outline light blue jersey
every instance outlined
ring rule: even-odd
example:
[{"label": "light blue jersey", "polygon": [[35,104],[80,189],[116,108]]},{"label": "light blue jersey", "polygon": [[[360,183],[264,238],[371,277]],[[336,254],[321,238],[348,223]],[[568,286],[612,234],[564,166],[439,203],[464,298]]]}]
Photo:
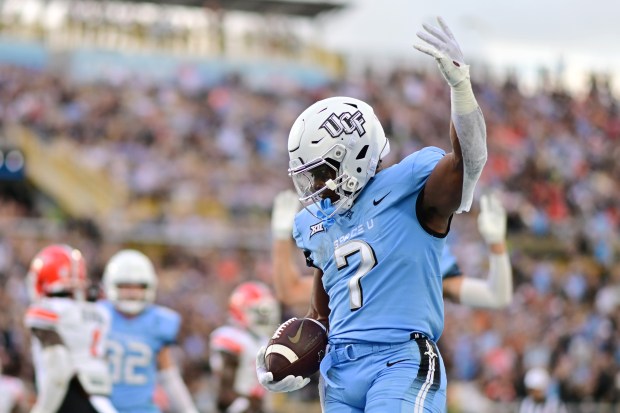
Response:
[{"label": "light blue jersey", "polygon": [[444,235],[434,233],[419,222],[416,212],[416,202],[432,170],[445,153],[440,148],[428,147],[412,154],[399,163],[378,173],[366,186],[350,210],[334,217],[334,223],[330,226],[314,217],[310,212],[303,210],[296,216],[294,234],[298,247],[305,251],[310,263],[323,271],[323,285],[329,297],[331,312],[329,318],[330,325],[329,344],[374,342],[385,343],[400,343],[408,341],[412,332],[420,332],[435,341],[440,337],[443,327],[442,273],[440,267],[440,260],[445,241]]},{"label": "light blue jersey", "polygon": [[104,303],[111,315],[111,327],[108,340],[108,353],[113,383],[113,389],[111,399],[114,406],[121,413],[160,413],[160,409],[153,402],[157,375],[157,356],[162,348],[175,343],[179,330],[181,320],[179,314],[167,308],[155,305],[150,305],[141,313],[133,317],[127,317],[116,310],[109,301]]},{"label": "light blue jersey", "polygon": [[462,275],[462,272],[457,262],[456,258],[453,254],[449,245],[450,244],[446,244],[443,250],[441,258],[440,265],[441,272],[443,279],[445,279]]}]

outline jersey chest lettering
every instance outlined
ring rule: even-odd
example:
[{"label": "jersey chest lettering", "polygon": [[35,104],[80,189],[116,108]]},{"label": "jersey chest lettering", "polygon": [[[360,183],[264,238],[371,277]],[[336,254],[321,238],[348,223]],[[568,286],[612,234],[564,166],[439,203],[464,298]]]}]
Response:
[{"label": "jersey chest lettering", "polygon": [[374,227],[374,219],[369,219],[364,224],[360,224],[352,229],[348,232],[339,237],[333,241],[333,247],[336,248],[350,240],[358,237]]}]

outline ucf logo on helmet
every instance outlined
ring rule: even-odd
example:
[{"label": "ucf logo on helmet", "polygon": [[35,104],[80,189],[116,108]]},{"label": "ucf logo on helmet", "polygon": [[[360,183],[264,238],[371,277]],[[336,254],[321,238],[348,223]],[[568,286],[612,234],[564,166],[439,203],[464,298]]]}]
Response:
[{"label": "ucf logo on helmet", "polygon": [[334,113],[331,114],[319,129],[323,128],[334,138],[338,137],[343,133],[350,134],[356,131],[361,138],[366,132],[363,126],[366,121],[365,120],[361,112],[359,110],[352,114],[348,112],[343,112],[338,116]]}]

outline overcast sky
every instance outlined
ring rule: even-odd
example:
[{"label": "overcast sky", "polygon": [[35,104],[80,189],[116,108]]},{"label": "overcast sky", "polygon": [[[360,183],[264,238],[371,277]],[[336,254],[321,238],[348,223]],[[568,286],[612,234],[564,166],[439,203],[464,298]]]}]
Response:
[{"label": "overcast sky", "polygon": [[324,41],[341,52],[379,56],[383,54],[406,57],[409,52],[412,56],[420,53],[410,47],[417,40],[416,34],[423,22],[434,22],[435,16],[440,15],[447,21],[460,44],[466,59],[487,61],[498,68],[515,67],[523,71],[524,76],[532,76],[538,66],[545,66],[552,69],[558,68],[558,61],[563,61],[567,78],[575,83],[583,80],[585,71],[589,69],[614,73],[620,84],[620,0],[430,0],[426,1],[410,0],[349,0],[350,8],[325,15],[321,18],[321,35]]}]

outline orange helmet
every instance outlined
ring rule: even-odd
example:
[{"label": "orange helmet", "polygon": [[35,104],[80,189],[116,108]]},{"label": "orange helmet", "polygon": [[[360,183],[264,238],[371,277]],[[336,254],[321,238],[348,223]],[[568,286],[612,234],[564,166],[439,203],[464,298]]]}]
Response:
[{"label": "orange helmet", "polygon": [[252,281],[245,282],[236,287],[232,293],[229,300],[229,311],[231,319],[235,324],[248,329],[259,335],[268,335],[272,333],[278,325],[280,318],[280,314],[279,305],[268,286],[260,282]]},{"label": "orange helmet", "polygon": [[67,245],[59,244],[55,244],[44,248],[32,260],[28,274],[28,278],[30,283],[30,294],[32,301],[42,297],[62,293],[69,293],[75,298],[83,298],[87,280],[86,265],[82,253],[78,250]]}]

